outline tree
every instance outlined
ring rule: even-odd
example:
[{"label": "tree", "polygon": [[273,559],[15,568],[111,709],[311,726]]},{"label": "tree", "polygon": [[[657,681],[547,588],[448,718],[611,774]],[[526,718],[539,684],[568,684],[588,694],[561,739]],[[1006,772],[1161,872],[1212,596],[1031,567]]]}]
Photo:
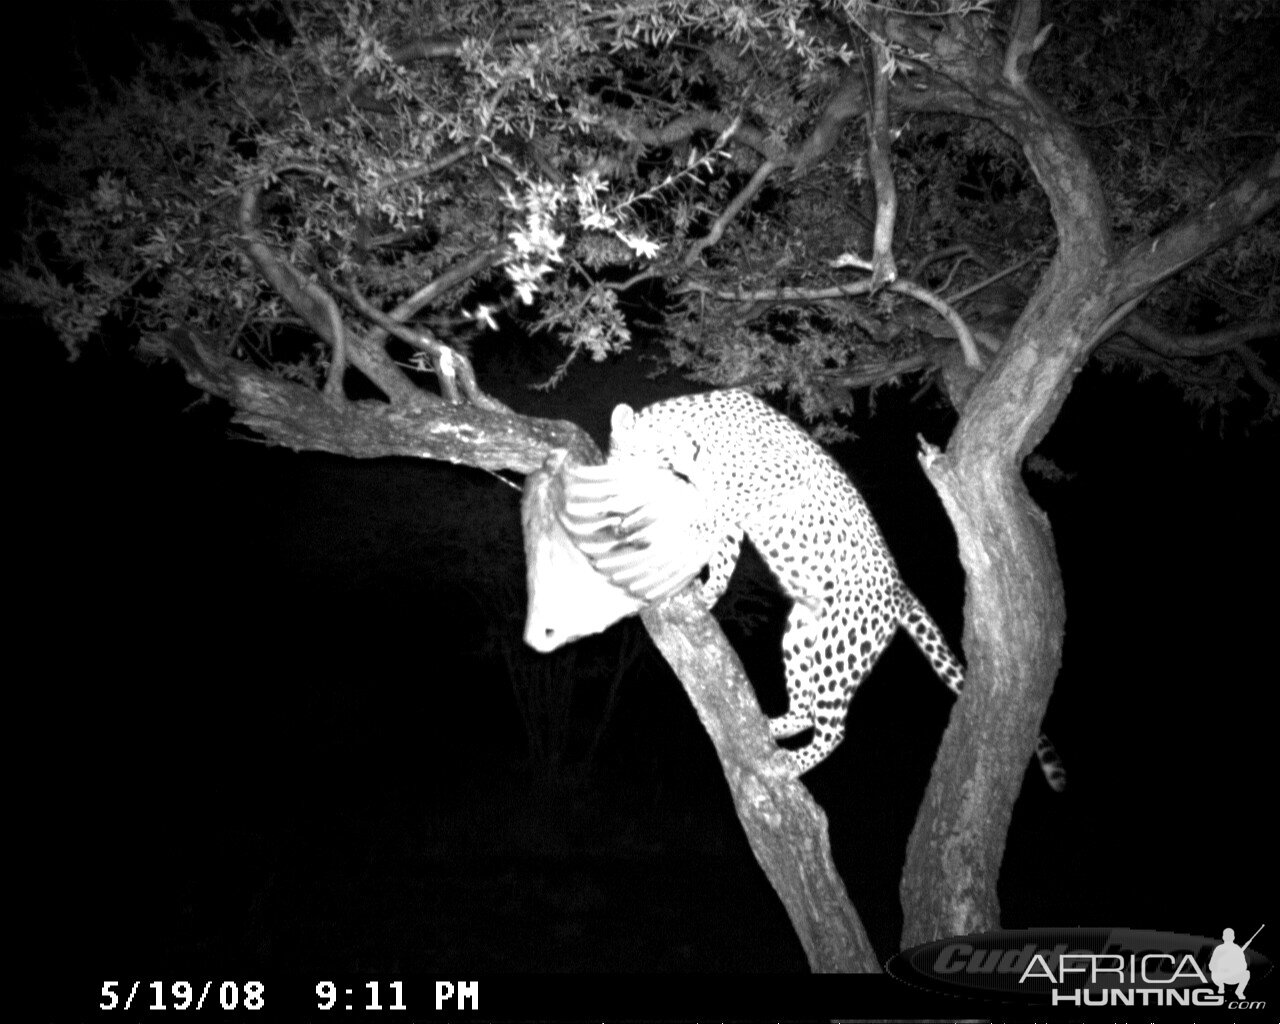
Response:
[{"label": "tree", "polygon": [[[644,0],[597,12],[566,3],[315,3],[172,9],[181,47],[149,50],[128,82],[94,86],[46,132],[57,156],[32,174],[42,184],[23,261],[5,276],[9,292],[43,311],[72,354],[106,327],[133,332],[139,355],[177,358],[194,386],[231,404],[238,422],[276,444],[364,457],[398,453],[532,474],[557,447],[588,461],[599,454],[574,425],[516,416],[485,393],[466,354],[469,338],[489,323],[558,333],[566,361],[625,349],[638,322],[657,314],[668,363],[698,381],[789,394],[829,437],[857,394],[920,372],[937,383],[961,416],[944,452],[926,447],[921,461],[955,525],[966,575],[967,694],[946,734],[912,840],[902,884],[907,944],[998,925],[995,879],[1015,798],[1061,659],[1064,593],[1052,536],[1021,474],[1090,357],[1168,377],[1206,414],[1246,421],[1274,416],[1279,390],[1256,343],[1280,333],[1275,209],[1280,169],[1269,112],[1275,72],[1257,38],[1276,15],[1266,4],[1066,5],[1043,18],[1039,3],[934,2],[907,9],[856,2],[715,4]],[[716,673],[734,671],[732,653],[710,619],[677,599],[643,616],[708,721],[738,723],[715,733],[746,828],[816,968],[874,967],[875,960],[825,851],[825,819],[797,784],[760,775],[763,725],[757,709],[716,707],[733,688],[698,687],[678,651],[705,656]],[[781,833],[763,826],[765,802],[788,815]],[[814,852],[808,873],[796,868],[805,836]],[[1120,59],[1141,38],[1152,59]]]}]

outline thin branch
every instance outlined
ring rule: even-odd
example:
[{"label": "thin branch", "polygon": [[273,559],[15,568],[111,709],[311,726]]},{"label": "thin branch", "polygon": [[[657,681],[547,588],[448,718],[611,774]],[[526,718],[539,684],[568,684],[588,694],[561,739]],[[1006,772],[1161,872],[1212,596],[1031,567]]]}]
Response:
[{"label": "thin branch", "polygon": [[634,124],[622,116],[601,118],[601,125],[623,141],[651,147],[667,147],[686,141],[699,131],[715,132],[722,136],[728,134],[778,168],[792,168],[792,177],[797,177],[835,146],[844,123],[862,114],[866,108],[856,72],[845,75],[824,106],[808,136],[794,150],[779,146],[769,134],[749,125],[736,124],[741,119],[720,111],[694,111],[681,114],[659,128],[650,128]]},{"label": "thin branch", "polygon": [[1165,377],[1185,392],[1196,390],[1217,394],[1220,402],[1251,397],[1237,382],[1230,365],[1233,360],[1240,364],[1249,378],[1265,393],[1273,406],[1280,403],[1280,386],[1267,372],[1262,362],[1251,349],[1243,345],[1236,349],[1211,356],[1204,360],[1170,358],[1134,340],[1123,331],[1116,331],[1099,351],[1108,358],[1136,364],[1151,372]]},{"label": "thin branch", "polygon": [[1273,408],[1280,403],[1280,383],[1268,373],[1261,359],[1251,349],[1244,345],[1240,345],[1234,350],[1234,354],[1241,362],[1249,376],[1262,390],[1268,394]]},{"label": "thin branch", "polygon": [[451,404],[459,404],[463,394],[472,405],[494,412],[511,412],[506,405],[484,393],[478,386],[472,364],[466,356],[435,338],[426,330],[412,330],[381,311],[368,300],[351,281],[344,290],[334,287],[363,314],[381,329],[397,337],[425,353],[431,358],[445,398]]},{"label": "thin branch", "polygon": [[702,251],[718,242],[728,224],[760,190],[778,165],[766,159],[758,168],[748,183],[729,203],[704,237],[694,242],[686,253],[682,262],[687,269]]},{"label": "thin branch", "polygon": [[841,369],[817,370],[810,375],[815,379],[820,379],[829,384],[854,390],[885,383],[905,374],[913,373],[930,368],[935,360],[926,350],[911,355],[884,361],[861,362],[854,370]]},{"label": "thin branch", "polygon": [[337,304],[329,294],[323,293],[323,303],[328,314],[333,336],[331,357],[323,393],[332,398],[339,399],[344,397],[343,381],[347,364],[346,337],[343,322]]},{"label": "thin branch", "polygon": [[383,189],[398,186],[417,179],[435,174],[445,169],[469,155],[477,153],[479,147],[475,144],[461,146],[426,164],[404,170],[389,177],[382,185]]},{"label": "thin branch", "polygon": [[661,127],[651,128],[634,124],[622,116],[601,118],[601,125],[624,142],[650,147],[669,147],[686,141],[699,131],[715,132],[719,136],[731,131],[732,137],[779,166],[790,165],[795,158],[771,141],[768,135],[756,128],[734,123],[738,120],[726,113],[714,111],[691,111],[677,117]]},{"label": "thin branch", "polygon": [[923,284],[923,270],[931,264],[955,256],[971,259],[978,263],[985,269],[989,269],[987,262],[972,246],[966,243],[961,243],[940,249],[925,255],[910,268],[912,277]]},{"label": "thin branch", "polygon": [[961,316],[950,304],[932,292],[907,279],[900,279],[889,284],[889,290],[907,295],[932,308],[947,320],[955,332],[967,366],[974,370],[982,370],[983,363],[970,330]]},{"label": "thin branch", "polygon": [[1038,258],[1038,251],[1033,253],[1009,266],[998,271],[973,285],[947,297],[947,301],[953,304],[957,304],[963,300],[972,296],[1012,274]]},{"label": "thin branch", "polygon": [[[869,278],[851,284],[816,288],[784,287],[751,291],[718,289],[699,281],[686,281],[676,289],[677,293],[696,293],[727,302],[746,303],[816,302],[871,294],[874,290],[873,281]],[[927,289],[908,279],[900,279],[886,286],[889,291],[906,295],[934,309],[951,325],[957,336],[967,365],[979,371],[983,365],[971,331],[951,304]]]},{"label": "thin branch", "polygon": [[[875,290],[873,280],[869,278],[852,284],[819,288],[802,288],[788,287],[750,291],[717,289],[698,281],[687,281],[676,288],[677,293],[697,293],[728,302],[747,303],[813,302],[871,294]],[[984,367],[973,334],[963,319],[950,303],[910,279],[900,279],[887,285],[887,290],[907,296],[932,308],[948,322],[955,332],[967,366],[979,371]],[[851,260],[841,265],[853,265]]]},{"label": "thin branch", "polygon": [[892,282],[898,277],[893,255],[893,241],[897,210],[897,192],[890,155],[892,143],[889,128],[888,94],[894,63],[888,47],[882,39],[883,18],[876,15],[877,28],[882,30],[870,36],[867,46],[865,63],[870,65],[872,104],[867,113],[868,162],[876,196],[876,217],[872,248],[872,278],[873,290]]},{"label": "thin branch", "polygon": [[[394,62],[400,64],[407,64],[422,60],[429,60],[456,56],[460,53],[465,37],[431,37],[412,41],[398,47],[391,52],[391,57]],[[492,47],[499,47],[534,41],[545,38],[546,34],[527,29],[511,29],[494,35],[488,42]]]},{"label": "thin branch", "polygon": [[1012,25],[1004,59],[1003,76],[1010,85],[1020,89],[1024,87],[1032,56],[1043,45],[1052,26],[1040,27],[1040,0],[1022,0],[1014,6]]},{"label": "thin branch", "polygon": [[1280,319],[1270,319],[1239,324],[1200,334],[1174,333],[1162,328],[1146,317],[1135,313],[1124,319],[1115,330],[1130,337],[1152,351],[1169,358],[1197,358],[1238,350],[1248,342],[1267,339],[1280,340]]},{"label": "thin branch", "polygon": [[505,246],[495,246],[458,262],[395,307],[389,315],[392,320],[403,323],[448,291],[500,262],[505,252]]},{"label": "thin branch", "polygon": [[409,382],[378,345],[347,338],[341,328],[340,314],[332,296],[275,253],[257,227],[258,201],[262,191],[262,184],[252,184],[242,193],[239,211],[240,242],[255,265],[272,286],[318,336],[329,343],[335,355],[331,362],[330,380],[326,384],[326,394],[341,393],[333,368],[339,365],[344,369],[348,360],[386,394],[390,402],[415,406],[430,397]]},{"label": "thin branch", "polygon": [[872,290],[870,279],[862,281],[820,288],[781,287],[748,291],[716,288],[697,280],[685,281],[675,289],[677,294],[693,292],[724,301],[744,303],[762,302],[766,303],[822,301],[870,294]]}]

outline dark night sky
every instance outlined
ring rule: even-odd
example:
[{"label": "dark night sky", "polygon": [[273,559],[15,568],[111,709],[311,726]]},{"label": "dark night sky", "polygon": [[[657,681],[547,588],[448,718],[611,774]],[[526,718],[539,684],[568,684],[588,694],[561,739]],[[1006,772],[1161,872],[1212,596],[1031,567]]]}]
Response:
[{"label": "dark night sky", "polygon": [[[443,821],[470,830],[468,805],[493,807],[527,796],[511,690],[480,645],[486,631],[434,548],[490,544],[494,528],[516,531],[516,493],[473,473],[398,459],[366,464],[268,449],[226,436],[217,409],[180,410],[193,398],[170,367],[137,368],[92,357],[71,370],[46,361],[38,393],[57,397],[39,422],[28,543],[38,569],[25,602],[44,639],[34,677],[34,718],[49,737],[32,800],[49,825],[47,863],[70,873],[71,916],[91,897],[137,903],[139,925],[212,929],[218,940],[187,936],[173,948],[239,958],[246,940],[202,903],[215,876],[247,907],[261,871],[297,872],[336,898],[354,878],[291,859],[320,841],[340,860],[376,859],[382,830]],[[1068,592],[1065,664],[1047,723],[1073,773],[1069,794],[1054,799],[1032,775],[1015,821],[1003,879],[1006,924],[1133,924],[1214,935],[1227,921],[1261,921],[1275,897],[1262,824],[1272,788],[1269,642],[1278,556],[1265,468],[1276,455],[1274,437],[1209,439],[1161,388],[1086,372],[1045,447],[1073,481],[1036,488],[1053,521]],[[854,703],[848,740],[808,781],[831,816],[836,855],[874,939],[891,949],[897,927],[896,872],[950,700],[908,641],[898,638]],[[694,855],[758,875],[731,817],[711,751],[675,681],[654,662],[626,682],[601,769],[586,791],[611,819],[639,816],[655,848],[626,853],[660,878]],[[890,397],[850,449],[849,464],[879,518],[906,578],[955,640],[963,592],[951,532],[914,461],[915,430],[941,441],[948,420]],[[629,391],[625,367],[588,368],[555,399],[557,416],[580,401],[586,423]],[[524,863],[525,829],[558,830],[558,810],[516,822],[487,840],[498,862]],[[691,969],[764,961],[799,967],[776,920],[762,951],[688,962]],[[778,711],[776,647],[745,648],[767,711]],[[640,892],[635,876],[585,868],[595,890]],[[464,841],[456,861],[433,845],[430,863],[491,874]],[[602,838],[567,857],[573,864],[609,861],[619,850]],[[397,943],[388,935],[350,943],[369,961]],[[471,515],[429,525],[461,492]],[[306,957],[305,947],[277,939],[273,962]],[[582,967],[569,947],[534,968]],[[709,833],[681,849],[690,818]],[[269,888],[284,916],[304,912]],[[518,635],[520,607],[499,628]],[[533,410],[538,395],[508,396]]]},{"label": "dark night sky", "polygon": [[[200,405],[172,366],[139,367],[98,351],[67,367],[55,342],[27,320],[10,320],[22,428],[11,434],[19,468],[17,670],[12,724],[31,736],[18,798],[48,907],[39,936],[55,956],[84,964],[261,964],[293,970],[323,961],[351,971],[479,964],[486,970],[802,970],[803,961],[734,821],[717,765],[678,684],[652,658],[626,683],[599,771],[584,788],[552,795],[524,767],[512,692],[485,640],[495,628],[519,635],[520,598],[500,624],[463,596],[496,584],[461,572],[449,551],[482,550],[518,530],[516,493],[475,472],[394,459],[368,465],[268,448],[229,434],[224,410]],[[1215,436],[1161,384],[1085,371],[1043,449],[1072,479],[1033,487],[1053,522],[1067,588],[1066,661],[1046,725],[1069,763],[1071,791],[1057,799],[1030,778],[1012,830],[1002,885],[1007,924],[1131,925],[1206,934],[1276,920],[1275,868],[1265,823],[1274,805],[1275,589],[1280,560],[1274,521],[1275,429]],[[950,700],[909,642],[899,637],[855,702],[846,744],[807,780],[830,816],[836,859],[878,948],[890,953],[899,927],[896,873]],[[859,439],[839,452],[875,511],[905,576],[955,643],[964,588],[948,523],[915,463],[916,432],[942,444],[951,422],[905,391],[881,397],[880,416],[856,423]],[[523,411],[575,418],[601,436],[613,402],[645,403],[663,394],[630,363],[576,369],[562,392],[501,394]],[[774,713],[782,694],[769,643],[747,661]]]}]

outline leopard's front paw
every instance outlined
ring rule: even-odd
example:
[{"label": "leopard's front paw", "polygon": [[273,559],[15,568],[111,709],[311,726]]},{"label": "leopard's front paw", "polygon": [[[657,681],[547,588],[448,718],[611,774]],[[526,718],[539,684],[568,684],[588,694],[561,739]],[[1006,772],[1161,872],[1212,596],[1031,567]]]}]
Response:
[{"label": "leopard's front paw", "polygon": [[765,772],[773,777],[788,781],[798,780],[803,771],[794,752],[781,747],[776,749],[765,764]]}]

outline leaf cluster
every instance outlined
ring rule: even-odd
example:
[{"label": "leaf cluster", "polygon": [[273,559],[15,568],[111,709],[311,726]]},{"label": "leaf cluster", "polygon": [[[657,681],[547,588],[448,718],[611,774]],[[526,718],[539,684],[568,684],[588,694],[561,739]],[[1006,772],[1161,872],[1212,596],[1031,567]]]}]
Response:
[{"label": "leaf cluster", "polygon": [[[557,333],[573,355],[602,358],[630,344],[637,284],[660,309],[669,364],[702,381],[793,391],[820,418],[848,407],[851,389],[888,382],[927,365],[940,340],[954,337],[941,318],[898,294],[839,294],[851,274],[831,266],[840,255],[869,253],[876,212],[865,147],[866,45],[886,11],[938,21],[965,17],[999,41],[1010,7],[988,2],[871,5],[862,0],[742,0],[632,0],[604,6],[567,0],[297,0],[287,5],[243,4],[203,18],[176,7],[175,19],[196,22],[201,45],[147,49],[130,81],[100,83],[33,130],[26,169],[35,191],[24,258],[2,276],[8,294],[40,308],[72,352],[106,328],[129,327],[144,351],[177,326],[222,339],[229,352],[318,383],[331,353],[256,269],[246,250],[245,196],[257,195],[254,228],[278,258],[315,286],[391,309],[477,253],[499,253],[488,269],[443,286],[417,318],[454,345],[499,319]],[[1062,103],[1088,141],[1111,203],[1116,239],[1144,238],[1205,201],[1274,135],[1275,64],[1251,38],[1276,20],[1271,5],[1201,3],[1064,4],[1035,66],[1036,86]],[[894,172],[899,193],[894,256],[906,275],[941,294],[962,295],[1005,267],[1002,290],[972,294],[960,311],[994,335],[1012,323],[1054,247],[1054,227],[1043,195],[1014,144],[984,121],[924,113],[894,115]],[[1279,248],[1274,218],[1202,262],[1157,296],[1159,309],[1183,323],[1276,316]],[[912,53],[891,48],[895,88],[913,89]],[[1134,38],[1144,39],[1144,60],[1133,60]]]}]

